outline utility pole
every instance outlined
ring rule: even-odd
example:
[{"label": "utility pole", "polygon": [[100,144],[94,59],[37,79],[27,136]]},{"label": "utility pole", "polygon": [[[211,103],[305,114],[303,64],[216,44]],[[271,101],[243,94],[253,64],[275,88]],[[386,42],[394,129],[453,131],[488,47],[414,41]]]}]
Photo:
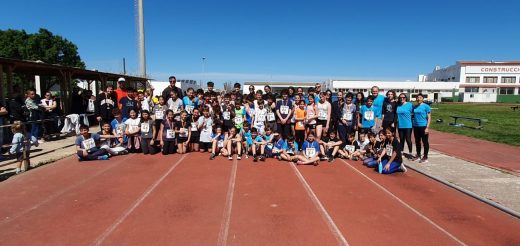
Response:
[{"label": "utility pole", "polygon": [[202,57],[202,79],[200,83],[200,87],[202,88],[203,82],[206,78],[205,77],[205,63],[206,57]]},{"label": "utility pole", "polygon": [[146,77],[146,65],[145,48],[145,44],[144,23],[144,8],[143,1],[145,0],[137,0],[138,18],[138,38],[139,60],[139,70],[140,76]]}]

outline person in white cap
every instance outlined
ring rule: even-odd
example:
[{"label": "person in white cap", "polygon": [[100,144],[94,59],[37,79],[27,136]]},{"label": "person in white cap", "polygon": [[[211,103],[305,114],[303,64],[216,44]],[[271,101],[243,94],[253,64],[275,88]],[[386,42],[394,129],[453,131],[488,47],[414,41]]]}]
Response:
[{"label": "person in white cap", "polygon": [[116,97],[116,102],[118,102],[119,104],[120,99],[125,97],[127,96],[127,92],[126,92],[124,84],[125,82],[125,78],[121,77],[120,77],[117,82],[117,88],[114,92],[117,98]]}]

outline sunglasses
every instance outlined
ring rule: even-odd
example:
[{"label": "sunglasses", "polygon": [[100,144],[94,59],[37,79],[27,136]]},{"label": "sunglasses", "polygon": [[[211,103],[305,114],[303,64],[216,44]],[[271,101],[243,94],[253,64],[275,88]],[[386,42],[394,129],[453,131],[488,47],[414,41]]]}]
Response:
[{"label": "sunglasses", "polygon": [[401,99],[406,99],[406,97],[398,97]]}]

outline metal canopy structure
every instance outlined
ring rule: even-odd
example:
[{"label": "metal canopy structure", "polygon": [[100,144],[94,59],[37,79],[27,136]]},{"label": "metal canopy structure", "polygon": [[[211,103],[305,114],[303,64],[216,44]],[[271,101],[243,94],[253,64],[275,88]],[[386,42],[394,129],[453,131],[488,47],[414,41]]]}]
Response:
[{"label": "metal canopy structure", "polygon": [[[117,81],[119,77],[123,77],[127,83],[139,83],[146,87],[147,78],[126,75],[102,72],[71,67],[54,64],[49,64],[38,61],[32,61],[4,58],[0,57],[0,99],[4,106],[6,102],[5,94],[9,95],[13,95],[13,74],[21,75],[34,78],[34,76],[54,76],[59,80],[60,90],[60,94],[63,103],[62,107],[65,113],[70,113],[70,103],[64,103],[70,101],[72,89],[72,84],[75,79],[84,80],[91,82],[100,82],[101,88],[105,88],[107,84],[107,81]],[[5,72],[6,87],[4,89],[4,74]]]}]

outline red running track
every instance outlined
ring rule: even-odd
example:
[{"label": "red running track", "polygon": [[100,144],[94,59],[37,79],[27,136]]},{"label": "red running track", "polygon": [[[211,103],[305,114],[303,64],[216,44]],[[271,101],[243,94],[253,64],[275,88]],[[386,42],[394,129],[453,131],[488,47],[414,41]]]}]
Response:
[{"label": "red running track", "polygon": [[337,160],[332,164],[322,163],[318,166],[298,166],[274,160],[254,164],[250,158],[232,162],[222,158],[209,162],[207,154],[192,153],[187,155],[161,156],[130,155],[114,158],[110,161],[78,162],[72,157],[14,177],[0,184],[2,196],[0,207],[0,236],[4,245],[187,245],[381,245],[520,245],[520,220],[412,171],[385,176],[380,175],[356,162]]},{"label": "red running track", "polygon": [[520,173],[520,147],[513,146],[469,137],[462,135],[442,132],[430,130],[430,148],[434,149],[445,154],[476,163],[496,168]]}]

